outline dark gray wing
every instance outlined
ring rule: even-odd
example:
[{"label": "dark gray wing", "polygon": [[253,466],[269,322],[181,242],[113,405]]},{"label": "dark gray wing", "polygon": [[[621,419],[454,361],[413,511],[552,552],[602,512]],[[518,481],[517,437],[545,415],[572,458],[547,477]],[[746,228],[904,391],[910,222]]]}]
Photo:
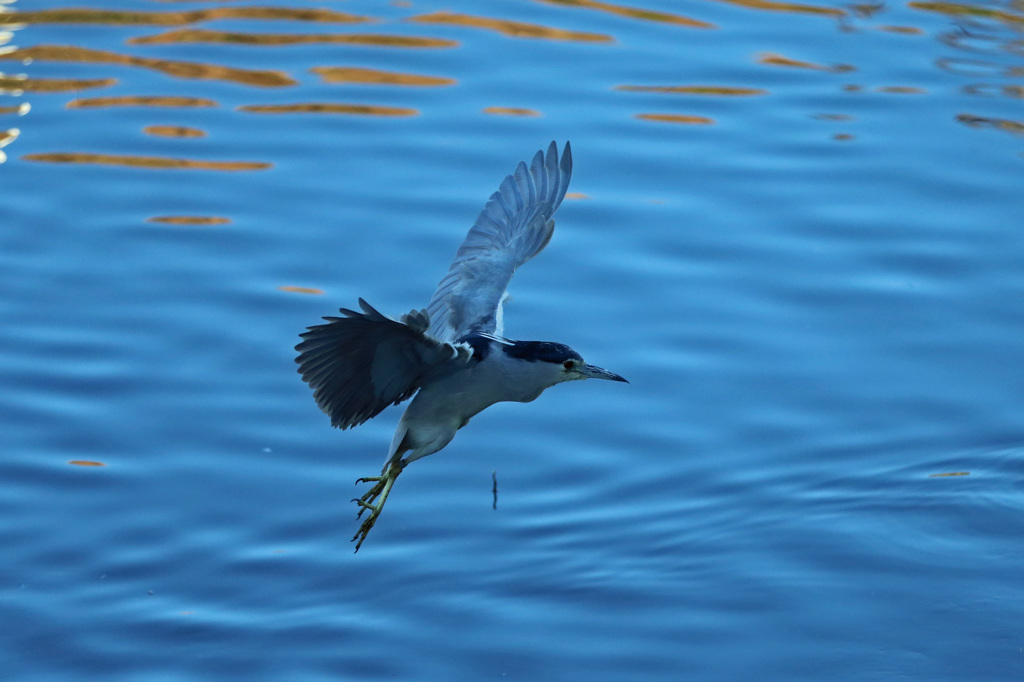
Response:
[{"label": "dark gray wing", "polygon": [[343,317],[325,317],[328,323],[310,327],[301,336],[304,340],[295,346],[299,373],[314,391],[314,396],[321,409],[331,417],[332,425],[344,429],[360,424],[375,416],[392,404],[397,404],[410,397],[426,383],[468,362],[471,350],[438,341],[426,334],[429,324],[426,311],[412,311],[397,321],[381,314],[360,298],[362,313],[340,308]]},{"label": "dark gray wing", "polygon": [[529,167],[521,161],[513,175],[507,176],[489,200],[457,252],[448,272],[439,284],[427,308],[431,323],[429,335],[451,344],[473,330],[501,335],[501,308],[508,285],[516,269],[544,249],[552,236],[554,225],[552,216],[565,196],[572,172],[571,148],[567,141],[560,160],[556,144],[552,141],[546,154],[538,150]]}]

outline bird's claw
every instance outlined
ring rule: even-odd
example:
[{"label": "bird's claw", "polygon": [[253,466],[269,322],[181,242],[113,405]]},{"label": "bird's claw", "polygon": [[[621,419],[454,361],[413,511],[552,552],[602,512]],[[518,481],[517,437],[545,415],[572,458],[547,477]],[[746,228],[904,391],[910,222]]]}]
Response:
[{"label": "bird's claw", "polygon": [[357,503],[361,508],[357,515],[357,520],[361,515],[365,509],[376,510],[375,506],[361,500],[357,498],[353,498],[352,501]]},{"label": "bird's claw", "polygon": [[365,477],[357,479],[356,483],[371,482],[376,482],[361,498],[352,498],[360,507],[357,516],[358,520],[367,509],[371,511],[351,540],[356,542],[355,552],[357,552],[378,518],[382,510],[392,486],[404,467],[397,465],[392,465],[380,477]]},{"label": "bird's claw", "polygon": [[386,484],[385,477],[366,477],[357,479],[356,484],[367,482],[377,482],[360,498],[354,498],[351,500],[361,507],[357,514],[357,519],[360,518],[365,510],[369,509],[379,515],[383,502],[378,505],[374,505],[373,503],[383,490]]}]

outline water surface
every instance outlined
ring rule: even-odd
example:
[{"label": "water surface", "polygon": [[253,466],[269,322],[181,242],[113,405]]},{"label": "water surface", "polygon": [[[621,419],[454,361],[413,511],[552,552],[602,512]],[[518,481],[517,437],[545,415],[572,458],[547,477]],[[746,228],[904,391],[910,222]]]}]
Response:
[{"label": "water surface", "polygon": [[[758,1],[605,3],[586,0],[465,2],[138,2],[78,6],[49,2],[7,4],[0,101],[3,200],[0,204],[0,514],[0,668],[13,680],[409,679],[644,680],[1019,680],[1024,672],[1023,311],[1021,10],[1013,2],[858,5]],[[576,171],[550,247],[516,275],[505,323],[510,337],[563,341],[632,382],[559,385],[530,405],[499,405],[478,416],[443,452],[409,467],[362,551],[353,556],[355,478],[378,471],[400,408],[349,432],[333,431],[295,372],[292,348],[304,327],[361,297],[393,316],[424,305],[477,212],[505,174],[551,140],[572,140]]]}]

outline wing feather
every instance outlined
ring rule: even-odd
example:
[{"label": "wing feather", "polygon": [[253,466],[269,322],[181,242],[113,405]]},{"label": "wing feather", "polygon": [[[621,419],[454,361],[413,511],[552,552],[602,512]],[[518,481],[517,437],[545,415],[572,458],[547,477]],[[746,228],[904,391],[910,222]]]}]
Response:
[{"label": "wing feather", "polygon": [[428,335],[429,319],[426,311],[412,311],[397,321],[380,313],[363,300],[358,300],[363,313],[341,308],[342,317],[325,317],[326,324],[309,327],[296,347],[298,371],[314,391],[314,396],[321,409],[331,417],[332,425],[343,429],[358,425],[375,416],[392,404],[397,404],[412,396],[423,384],[469,362],[470,350],[436,340]]},{"label": "wing feather", "polygon": [[553,215],[562,201],[569,185],[572,169],[571,149],[567,141],[560,158],[556,143],[552,142],[545,153],[539,150],[528,165],[521,161],[512,175],[506,177],[490,198],[466,236],[445,276],[439,284],[426,310],[430,320],[429,335],[443,342],[452,343],[472,331],[500,334],[500,309],[509,283],[516,269],[543,250],[550,241],[554,228]]}]

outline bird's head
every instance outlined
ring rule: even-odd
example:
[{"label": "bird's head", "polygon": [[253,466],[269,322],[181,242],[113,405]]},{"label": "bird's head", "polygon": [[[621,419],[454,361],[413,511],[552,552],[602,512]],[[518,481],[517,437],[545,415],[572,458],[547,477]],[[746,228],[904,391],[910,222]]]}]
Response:
[{"label": "bird's head", "polygon": [[593,378],[629,383],[626,379],[605,369],[589,364],[574,350],[567,345],[551,342],[525,341],[516,341],[502,348],[503,352],[512,359],[526,363],[531,373],[548,387],[563,382]]}]

